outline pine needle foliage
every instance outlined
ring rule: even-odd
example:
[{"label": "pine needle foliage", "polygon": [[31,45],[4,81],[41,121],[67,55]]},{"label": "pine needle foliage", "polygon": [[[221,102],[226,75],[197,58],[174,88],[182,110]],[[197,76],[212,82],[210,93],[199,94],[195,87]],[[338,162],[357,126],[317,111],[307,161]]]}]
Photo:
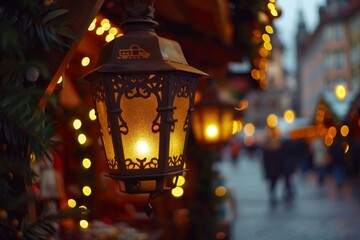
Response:
[{"label": "pine needle foliage", "polygon": [[[48,66],[41,58],[39,49],[47,51],[57,50],[62,51],[69,49],[69,43],[72,39],[73,35],[69,27],[71,19],[66,9],[60,8],[57,0],[0,0],[0,239],[47,239],[55,234],[54,221],[64,217],[70,217],[69,212],[63,212],[50,216],[40,218],[34,223],[28,223],[27,203],[34,200],[34,196],[27,196],[25,186],[31,186],[33,174],[31,170],[31,162],[35,159],[42,159],[55,144],[50,138],[55,134],[55,127],[50,115],[38,107],[38,102],[44,92],[38,85],[39,80],[48,84],[51,79]],[[84,215],[84,209],[74,210]]]}]

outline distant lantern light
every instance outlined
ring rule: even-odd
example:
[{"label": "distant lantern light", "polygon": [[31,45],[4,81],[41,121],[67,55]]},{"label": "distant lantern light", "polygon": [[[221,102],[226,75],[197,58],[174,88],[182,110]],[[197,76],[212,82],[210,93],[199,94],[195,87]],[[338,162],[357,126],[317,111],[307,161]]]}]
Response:
[{"label": "distant lantern light", "polygon": [[340,132],[343,137],[346,137],[348,135],[349,131],[349,127],[347,125],[343,125],[340,129]]},{"label": "distant lantern light", "polygon": [[108,30],[111,28],[111,24],[110,23],[106,23],[103,25],[102,26],[106,32]]},{"label": "distant lantern light", "polygon": [[76,202],[74,199],[68,199],[68,206],[71,208],[75,208],[77,203]]},{"label": "distant lantern light", "polygon": [[266,42],[270,42],[271,40],[269,35],[267,34],[263,34],[262,37],[263,41]]},{"label": "distant lantern light", "polygon": [[265,27],[265,31],[269,34],[273,34],[273,30],[272,26],[268,25]]},{"label": "distant lantern light", "polygon": [[264,47],[267,51],[271,51],[272,49],[272,44],[269,42],[264,42],[263,47],[264,45]]},{"label": "distant lantern light", "polygon": [[184,185],[186,181],[184,176],[180,175],[181,176],[175,177],[173,179],[173,183],[177,185],[176,186],[180,187]]},{"label": "distant lantern light", "polygon": [[82,189],[83,194],[86,196],[90,196],[92,192],[91,188],[88,186],[84,186]]},{"label": "distant lantern light", "polygon": [[284,112],[284,116],[283,116],[285,121],[288,123],[290,123],[294,122],[295,118],[295,112],[292,110],[288,110]]},{"label": "distant lantern light", "polygon": [[78,142],[82,145],[86,143],[87,139],[86,135],[84,134],[79,134],[78,137]]},{"label": "distant lantern light", "polygon": [[172,189],[171,192],[173,196],[177,198],[181,197],[184,193],[184,191],[182,187],[176,187]]},{"label": "distant lantern light", "polygon": [[277,10],[275,9],[271,9],[271,12],[272,16],[277,17],[278,17],[279,14]]},{"label": "distant lantern light", "polygon": [[271,128],[275,128],[277,126],[278,122],[278,117],[274,114],[270,114],[269,116],[268,114],[267,121],[267,125]]},{"label": "distant lantern light", "polygon": [[118,29],[114,27],[113,27],[111,28],[110,28],[108,32],[110,33],[108,34],[116,35],[118,33]]},{"label": "distant lantern light", "polygon": [[252,69],[251,74],[252,78],[256,80],[259,80],[260,78],[260,73],[258,69]]},{"label": "distant lantern light", "polygon": [[106,43],[107,42],[111,42],[114,38],[115,40],[115,35],[111,34],[107,34],[105,38]]},{"label": "distant lantern light", "polygon": [[87,229],[89,226],[89,224],[87,220],[80,220],[79,222],[79,226],[84,229]]},{"label": "distant lantern light", "polygon": [[275,7],[274,3],[270,3],[272,2],[268,3],[267,7],[269,8],[267,9],[274,10],[275,8]]},{"label": "distant lantern light", "polygon": [[332,138],[336,138],[335,137],[337,134],[337,129],[333,126],[329,128],[328,131],[328,136],[329,134]]},{"label": "distant lantern light", "polygon": [[216,148],[221,146],[227,142],[232,136],[233,125],[233,121],[235,117],[236,110],[235,109],[235,101],[233,104],[231,100],[225,99],[221,99],[220,90],[218,88],[214,79],[210,79],[203,91],[201,100],[196,105],[192,117],[192,128],[196,142],[203,147],[208,148]]},{"label": "distant lantern light", "polygon": [[337,99],[341,101],[345,99],[347,94],[347,90],[345,86],[343,84],[339,84],[337,85],[336,85],[334,90],[335,94],[335,95],[337,98]]},{"label": "distant lantern light", "polygon": [[225,196],[225,195],[227,191],[227,189],[223,186],[219,186],[215,188],[215,194],[217,197],[221,197]]},{"label": "distant lantern light", "polygon": [[96,27],[96,23],[97,19],[95,17],[89,26],[88,29],[88,31],[93,31]]},{"label": "distant lantern light", "polygon": [[95,109],[91,109],[89,112],[89,116],[90,120],[94,121],[95,119],[96,121],[96,113]]},{"label": "distant lantern light", "polygon": [[255,128],[254,124],[250,123],[246,123],[248,124],[245,124],[244,129],[244,134],[247,136],[253,136],[255,132]]},{"label": "distant lantern light", "polygon": [[102,35],[105,31],[103,27],[98,27],[96,30],[96,34],[98,35]]},{"label": "distant lantern light", "polygon": [[89,65],[90,63],[90,58],[88,57],[84,57],[83,59],[82,57],[81,64],[84,68],[85,67]]},{"label": "distant lantern light", "polygon": [[232,133],[233,135],[241,131],[242,127],[242,124],[240,120],[234,120],[233,123],[233,129]]},{"label": "distant lantern light", "polygon": [[82,160],[82,164],[85,169],[87,169],[91,167],[91,160],[89,158],[85,158]]},{"label": "distant lantern light", "polygon": [[326,146],[328,146],[328,147],[332,145],[333,141],[333,137],[330,135],[328,133],[325,137],[324,141]]},{"label": "distant lantern light", "polygon": [[82,123],[80,119],[75,119],[73,122],[73,128],[76,130],[80,129],[82,125]]},{"label": "distant lantern light", "polygon": [[100,21],[100,25],[102,26],[106,25],[110,23],[110,20],[106,18],[105,18]]},{"label": "distant lantern light", "polygon": [[57,82],[57,84],[61,84],[63,81],[63,76],[60,76]]}]

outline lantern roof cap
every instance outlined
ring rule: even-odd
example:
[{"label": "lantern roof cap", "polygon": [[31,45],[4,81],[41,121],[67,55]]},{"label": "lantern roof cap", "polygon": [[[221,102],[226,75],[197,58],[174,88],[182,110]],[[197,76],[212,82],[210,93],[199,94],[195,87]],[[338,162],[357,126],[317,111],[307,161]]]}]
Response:
[{"label": "lantern roof cap", "polygon": [[151,72],[174,71],[179,71],[202,76],[207,77],[208,74],[189,65],[186,60],[179,44],[175,41],[160,37],[155,32],[149,31],[131,31],[115,39],[111,42],[105,45],[102,49],[97,66],[94,70],[85,77],[87,79],[91,79],[93,74],[102,73],[109,73],[113,72],[120,73],[142,73]]}]

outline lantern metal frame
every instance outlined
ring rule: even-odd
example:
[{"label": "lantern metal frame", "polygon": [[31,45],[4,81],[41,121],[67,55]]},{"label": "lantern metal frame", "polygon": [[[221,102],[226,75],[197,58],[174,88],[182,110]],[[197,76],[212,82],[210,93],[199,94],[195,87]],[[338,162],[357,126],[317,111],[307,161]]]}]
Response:
[{"label": "lantern metal frame", "polygon": [[[154,10],[153,5],[154,1],[139,1],[123,1],[126,17],[122,24],[124,34],[104,46],[101,52],[97,67],[84,78],[91,83],[93,97],[109,171],[109,177],[115,180],[119,187],[120,191],[133,194],[140,193],[150,193],[149,199],[176,186],[177,177],[184,172],[184,156],[189,130],[191,112],[193,111],[197,80],[209,75],[187,64],[180,46],[177,42],[157,36],[154,30],[158,23],[154,21]],[[155,116],[151,120],[151,134],[157,134],[159,139],[158,149],[158,156],[150,156],[149,159],[143,158],[130,159],[125,156],[126,144],[123,138],[133,130],[129,126],[129,120],[124,118],[127,113],[127,118],[146,115],[146,106],[133,105],[137,110],[137,115],[132,116],[131,107],[124,107],[123,101],[133,101],[137,99],[146,100],[151,98],[157,103]],[[171,156],[172,140],[172,134],[180,127],[184,135],[183,150],[176,156]],[[186,111],[186,117],[180,122],[175,116],[183,105],[175,102],[184,99],[189,102]],[[143,113],[137,108],[144,107]],[[129,119],[136,122],[139,119]]]}]

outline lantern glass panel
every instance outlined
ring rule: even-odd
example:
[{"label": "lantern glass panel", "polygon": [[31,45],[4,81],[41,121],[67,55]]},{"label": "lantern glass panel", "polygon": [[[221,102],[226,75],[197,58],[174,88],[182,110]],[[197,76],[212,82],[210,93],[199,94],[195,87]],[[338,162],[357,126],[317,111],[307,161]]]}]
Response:
[{"label": "lantern glass panel", "polygon": [[170,134],[170,138],[169,161],[169,165],[170,167],[174,166],[178,166],[183,164],[183,156],[184,148],[186,137],[187,120],[188,116],[188,111],[190,104],[190,98],[179,97],[175,97],[174,101],[174,105],[175,109],[173,118],[177,120],[175,124],[174,130]]},{"label": "lantern glass panel", "polygon": [[103,83],[103,79],[99,79],[94,82],[92,90],[93,92],[93,99],[95,104],[95,108],[97,113],[97,119],[99,124],[100,132],[104,149],[109,170],[112,171],[117,170],[119,167],[117,162],[115,159],[115,154],[113,140],[111,134],[110,127],[110,123],[108,118],[106,100],[106,96],[104,87]]},{"label": "lantern glass panel", "polygon": [[131,99],[124,97],[121,100],[120,107],[122,111],[122,116],[128,127],[128,133],[121,135],[123,145],[125,162],[126,162],[126,169],[145,169],[156,168],[158,167],[159,151],[159,138],[160,140],[159,132],[154,133],[152,130],[153,122],[157,117],[158,114],[156,110],[158,103],[156,98],[153,94],[146,98],[139,97]]}]

